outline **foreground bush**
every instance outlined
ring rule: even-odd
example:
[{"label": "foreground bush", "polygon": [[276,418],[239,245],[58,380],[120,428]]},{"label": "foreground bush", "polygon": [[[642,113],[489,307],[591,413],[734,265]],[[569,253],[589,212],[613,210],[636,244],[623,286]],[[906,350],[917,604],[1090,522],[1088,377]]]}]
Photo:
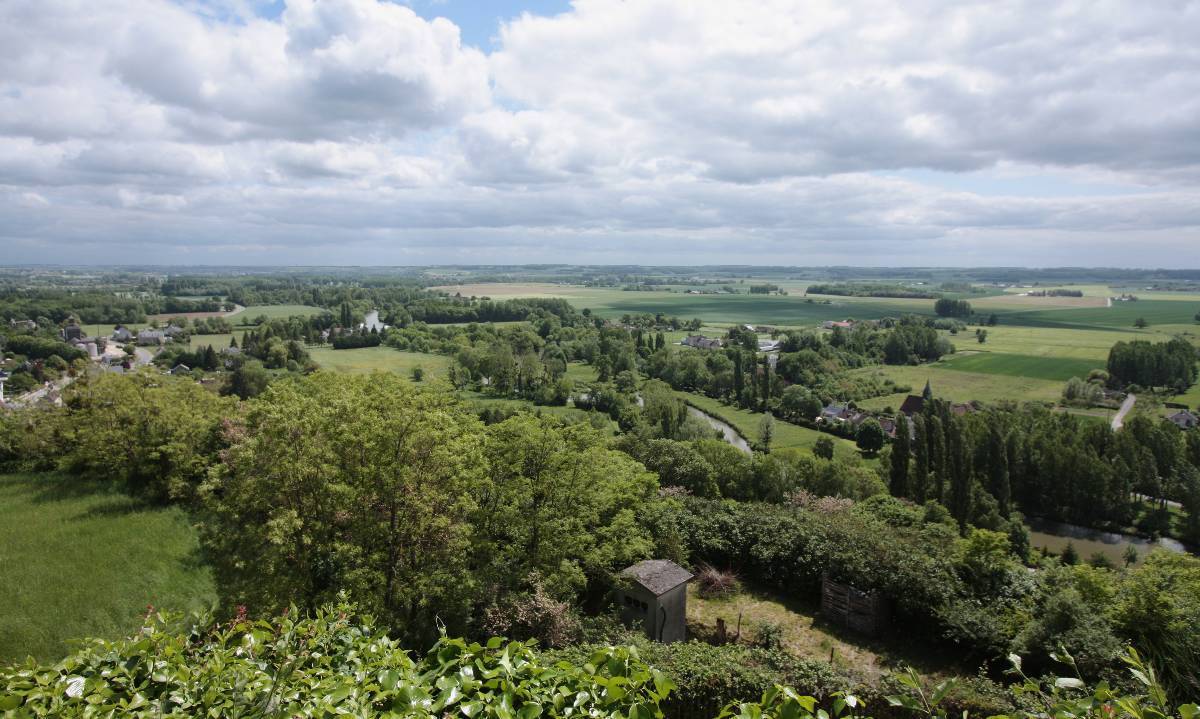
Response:
[{"label": "foreground bush", "polygon": [[[440,717],[530,719],[543,716],[648,719],[664,717],[736,717],[748,719],[822,719],[871,715],[861,699],[845,691],[852,681],[826,665],[764,650],[696,644],[644,645],[646,661],[635,647],[579,647],[540,656],[529,645],[493,638],[483,645],[443,636],[418,660],[345,601],[319,609],[311,618],[252,621],[240,617],[227,624],[195,625],[175,632],[161,616],[152,616],[136,637],[114,642],[95,640],[54,666],[30,664],[0,670],[0,717]],[[997,713],[992,716],[1116,719],[1196,719],[1200,707],[1187,703],[1172,710],[1152,667],[1130,649],[1124,661],[1144,694],[1118,694],[1103,683],[1090,690],[1077,678],[1052,678],[1044,682],[1025,677],[1018,658],[1011,657],[1029,711]],[[961,711],[947,702],[956,683],[951,679],[929,690],[912,670],[898,677],[900,695],[870,699],[879,716],[943,718]],[[775,683],[762,690],[764,680],[784,677],[815,697]],[[751,692],[761,692],[761,701],[738,703]],[[679,691],[669,675],[680,678]]]},{"label": "foreground bush", "polygon": [[97,640],[52,667],[32,665],[0,671],[0,715],[27,717],[319,717],[341,715],[360,717],[482,717],[592,716],[659,717],[658,702],[672,688],[668,680],[642,662],[631,648],[598,649],[582,665],[545,665],[527,645],[494,638],[484,645],[443,637],[418,661],[367,619],[354,616],[354,607],[344,604],[322,608],[310,619],[279,618],[272,621],[241,621],[172,633],[161,617],[154,617],[136,637],[115,642]]}]

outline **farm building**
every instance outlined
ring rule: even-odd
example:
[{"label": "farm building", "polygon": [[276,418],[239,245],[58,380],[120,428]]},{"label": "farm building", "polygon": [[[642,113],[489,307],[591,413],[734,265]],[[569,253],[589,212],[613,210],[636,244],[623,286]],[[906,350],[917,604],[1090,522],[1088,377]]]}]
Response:
[{"label": "farm building", "polygon": [[166,337],[163,332],[156,330],[141,330],[137,336],[137,344],[142,345],[161,345],[166,341]]},{"label": "farm building", "polygon": [[630,626],[640,623],[650,639],[667,643],[686,640],[686,616],[687,584],[694,576],[687,570],[668,560],[644,560],[623,570],[620,575],[625,581],[618,591],[622,620]]},{"label": "farm building", "polygon": [[186,365],[181,363],[176,365],[170,370],[170,374],[175,375],[182,375],[187,374],[192,370]]},{"label": "farm building", "polygon": [[851,417],[854,412],[846,405],[831,404],[823,408],[818,418],[819,421],[823,421],[829,423],[835,422],[840,423],[845,421]]},{"label": "farm building", "polygon": [[1196,427],[1200,424],[1200,418],[1188,410],[1182,410],[1167,417],[1167,419],[1173,423],[1181,429],[1192,429]]},{"label": "farm building", "polygon": [[129,342],[133,337],[133,333],[127,328],[123,326],[117,326],[112,334],[112,340],[120,342]]},{"label": "farm building", "polygon": [[722,346],[722,340],[715,338],[707,338],[702,335],[688,335],[680,344],[700,349],[720,349]]}]

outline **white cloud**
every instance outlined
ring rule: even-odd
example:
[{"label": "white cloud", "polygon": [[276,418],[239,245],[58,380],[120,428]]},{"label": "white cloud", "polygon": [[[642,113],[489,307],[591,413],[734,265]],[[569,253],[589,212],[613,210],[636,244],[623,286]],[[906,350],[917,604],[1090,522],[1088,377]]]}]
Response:
[{"label": "white cloud", "polygon": [[1200,6],[1186,1],[1019,2],[787,0],[747,3],[707,0],[575,0],[571,11],[551,18],[525,15],[503,26],[491,56],[463,44],[452,22],[422,19],[404,5],[378,0],[291,0],[276,19],[254,17],[252,0],[171,3],[164,0],[16,0],[0,5],[0,236],[17,248],[13,261],[251,258],[262,262],[657,261],[912,264],[926,262],[1042,263],[1049,241],[1075,264],[1168,264],[1200,236]]}]

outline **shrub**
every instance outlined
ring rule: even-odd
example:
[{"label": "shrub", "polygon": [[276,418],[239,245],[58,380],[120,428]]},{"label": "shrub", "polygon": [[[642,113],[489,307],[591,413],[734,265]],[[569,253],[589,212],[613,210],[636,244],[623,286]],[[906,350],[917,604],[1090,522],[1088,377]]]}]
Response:
[{"label": "shrub", "polygon": [[741,583],[736,573],[729,571],[722,571],[706,564],[700,567],[696,578],[698,593],[704,598],[726,598],[735,595],[741,591]]},{"label": "shrub", "polygon": [[344,603],[321,608],[310,618],[281,617],[268,621],[236,620],[227,625],[200,625],[173,632],[164,618],[155,615],[137,636],[116,642],[96,640],[52,667],[32,664],[0,671],[0,713],[26,717],[77,717],[90,716],[149,717],[236,716],[251,717],[388,716],[421,718],[463,715],[469,717],[596,716],[659,717],[658,704],[672,686],[661,673],[648,667],[630,647],[599,647],[575,665],[546,663],[526,645],[494,638],[483,645],[442,636],[419,662],[368,618],[357,616],[355,607]]}]

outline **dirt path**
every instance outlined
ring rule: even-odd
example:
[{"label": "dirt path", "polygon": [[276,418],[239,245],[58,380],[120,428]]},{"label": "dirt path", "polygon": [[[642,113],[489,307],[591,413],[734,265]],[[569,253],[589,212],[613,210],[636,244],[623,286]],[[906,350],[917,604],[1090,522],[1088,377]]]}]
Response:
[{"label": "dirt path", "polygon": [[1124,417],[1133,407],[1136,401],[1136,395],[1131,393],[1127,395],[1120,408],[1112,420],[1111,426],[1114,431],[1120,430],[1123,426]]}]

